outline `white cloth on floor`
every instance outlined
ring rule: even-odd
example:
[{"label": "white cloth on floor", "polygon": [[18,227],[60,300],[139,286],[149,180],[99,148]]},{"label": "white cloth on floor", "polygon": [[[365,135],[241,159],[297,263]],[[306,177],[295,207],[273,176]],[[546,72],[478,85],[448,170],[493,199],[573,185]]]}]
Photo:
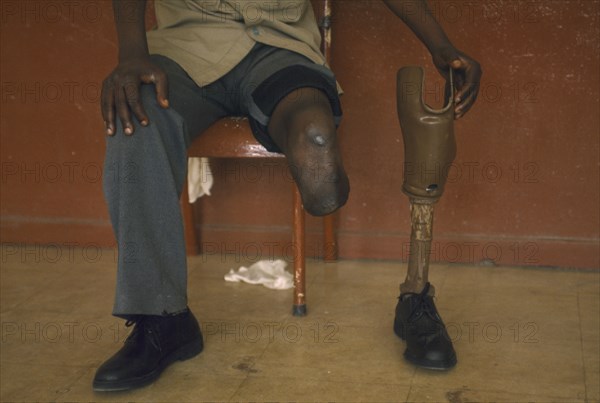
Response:
[{"label": "white cloth on floor", "polygon": [[213,178],[208,158],[189,157],[188,160],[188,175],[187,179],[188,183],[188,197],[190,203],[193,203],[199,198],[205,195],[210,195],[210,190],[213,184]]},{"label": "white cloth on floor", "polygon": [[287,263],[282,260],[260,260],[248,267],[241,266],[236,272],[232,268],[224,277],[225,280],[231,282],[238,282],[242,281],[251,284],[261,284],[267,288],[280,290],[294,288],[293,276],[285,270]]}]

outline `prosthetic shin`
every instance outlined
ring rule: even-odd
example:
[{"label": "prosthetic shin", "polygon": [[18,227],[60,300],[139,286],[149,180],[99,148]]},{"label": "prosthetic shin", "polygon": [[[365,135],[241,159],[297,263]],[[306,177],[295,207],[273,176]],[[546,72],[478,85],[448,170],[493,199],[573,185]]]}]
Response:
[{"label": "prosthetic shin", "polygon": [[428,281],[429,258],[431,248],[433,221],[433,206],[442,195],[450,166],[456,154],[456,147],[453,130],[454,112],[452,72],[450,71],[449,89],[446,93],[447,100],[443,109],[435,110],[426,105],[422,97],[424,77],[423,69],[418,66],[401,67],[397,75],[397,111],[403,135],[405,154],[403,192],[410,198],[411,220],[411,228],[410,251],[406,281],[400,287],[401,293],[410,292],[420,292]]}]

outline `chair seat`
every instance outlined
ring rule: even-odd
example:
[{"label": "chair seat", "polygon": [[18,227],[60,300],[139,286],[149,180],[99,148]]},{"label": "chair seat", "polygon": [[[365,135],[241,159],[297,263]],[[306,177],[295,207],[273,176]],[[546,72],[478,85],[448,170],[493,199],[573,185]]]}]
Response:
[{"label": "chair seat", "polygon": [[237,158],[285,158],[283,154],[271,152],[267,151],[255,138],[252,132],[247,118],[233,117],[221,118],[216,122],[193,141],[188,151],[188,155],[194,157]]}]

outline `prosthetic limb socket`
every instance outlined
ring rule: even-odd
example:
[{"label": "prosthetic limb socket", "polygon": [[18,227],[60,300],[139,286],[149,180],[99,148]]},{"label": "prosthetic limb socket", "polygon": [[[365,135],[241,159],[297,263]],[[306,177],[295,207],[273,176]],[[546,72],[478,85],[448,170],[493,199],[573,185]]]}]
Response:
[{"label": "prosthetic limb socket", "polygon": [[397,74],[397,111],[402,131],[405,153],[403,191],[409,198],[411,213],[411,228],[410,251],[406,281],[400,287],[401,293],[420,292],[428,281],[428,270],[432,238],[434,205],[442,195],[450,167],[455,157],[456,147],[453,128],[454,114],[452,71],[450,71],[450,80],[447,87],[445,107],[436,111],[424,103],[423,96],[424,72],[420,66],[408,66],[400,69]]}]

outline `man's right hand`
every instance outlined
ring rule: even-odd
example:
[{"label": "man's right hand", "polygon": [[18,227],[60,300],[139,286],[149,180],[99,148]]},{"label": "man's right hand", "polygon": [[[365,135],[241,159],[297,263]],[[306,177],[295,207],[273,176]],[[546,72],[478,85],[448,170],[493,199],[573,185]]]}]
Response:
[{"label": "man's right hand", "polygon": [[168,82],[166,73],[146,56],[140,56],[121,61],[103,82],[101,98],[101,109],[107,135],[115,135],[115,111],[121,121],[125,134],[130,136],[134,131],[134,126],[131,115],[135,115],[142,126],[148,125],[149,120],[141,102],[140,93],[140,85],[153,83],[155,86],[158,104],[164,108],[168,108]]}]

